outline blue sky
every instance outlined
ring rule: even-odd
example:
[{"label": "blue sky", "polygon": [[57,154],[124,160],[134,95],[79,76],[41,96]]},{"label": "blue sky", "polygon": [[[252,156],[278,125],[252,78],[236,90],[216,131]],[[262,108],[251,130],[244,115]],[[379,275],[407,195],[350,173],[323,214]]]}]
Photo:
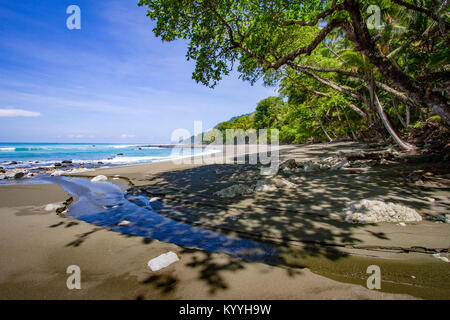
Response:
[{"label": "blue sky", "polygon": [[[137,5],[138,0],[75,0],[67,1],[61,0],[31,1],[1,0],[0,8],[0,142],[137,142],[160,143],[169,142],[172,131],[178,128],[185,128],[192,132],[194,120],[203,120],[204,130],[233,116],[254,111],[258,101],[271,95],[276,95],[274,88],[267,88],[259,84],[253,86],[239,79],[236,73],[222,80],[214,90],[192,81],[193,62],[187,62],[185,57],[186,43],[182,41],[164,43],[152,34],[153,23],[146,15],[146,9]],[[81,30],[69,30],[66,26],[66,8],[73,3],[81,8]]]}]

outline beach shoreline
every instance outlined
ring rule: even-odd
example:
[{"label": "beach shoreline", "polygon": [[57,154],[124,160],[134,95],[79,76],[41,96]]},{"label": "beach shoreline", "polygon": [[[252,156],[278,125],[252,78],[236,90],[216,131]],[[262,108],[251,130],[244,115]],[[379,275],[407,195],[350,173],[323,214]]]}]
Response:
[{"label": "beach shoreline", "polygon": [[[0,286],[0,296],[4,299],[36,298],[77,299],[91,298],[120,299],[292,299],[407,299],[420,296],[420,287],[408,292],[395,287],[386,289],[397,294],[369,290],[364,287],[364,270],[359,270],[360,276],[355,279],[343,279],[349,268],[362,267],[372,261],[365,256],[355,262],[355,258],[361,252],[353,248],[345,250],[352,258],[339,263],[328,258],[312,259],[309,251],[299,251],[299,256],[306,254],[311,257],[296,258],[290,255],[287,259],[293,266],[272,266],[230,257],[224,254],[204,252],[200,250],[184,249],[176,245],[147,238],[132,237],[103,229],[69,217],[63,218],[43,210],[43,206],[56,200],[64,201],[67,194],[55,192],[57,185],[33,185],[35,190],[26,190],[30,185],[10,185],[0,187],[2,217],[6,220],[2,228],[3,242],[1,251],[4,255],[0,269],[3,275]],[[202,164],[188,164],[176,165],[169,161],[98,169],[77,175],[83,177],[90,177],[101,174],[109,177],[111,182],[113,177],[125,179],[134,187],[152,185],[164,189],[164,175],[170,173],[201,175],[206,172],[188,172],[188,170],[206,170]],[[378,261],[392,259],[411,261],[415,267],[395,266],[407,270],[417,270],[417,266],[434,266],[441,262],[424,256],[420,253],[403,254],[401,259],[396,252],[371,251]],[[69,263],[79,264],[87,279],[85,290],[69,290],[64,286],[67,276],[64,272]],[[182,260],[158,272],[151,272],[146,265],[149,259],[169,250],[177,253]],[[305,147],[289,146],[282,149],[282,161]],[[31,257],[14,259],[26,255],[38,237],[41,246]],[[22,200],[31,197],[38,189],[41,202],[28,204]],[[25,235],[19,230],[25,222],[31,232],[27,232],[26,241],[19,241]],[[342,272],[332,273],[324,269],[347,265]],[[305,265],[317,273],[326,275],[328,278],[312,273]],[[447,298],[445,291],[438,291],[442,298]],[[440,264],[436,272],[446,272]],[[7,199],[16,199],[17,203],[7,203]],[[47,198],[50,194],[56,195],[59,199]],[[322,144],[317,149],[326,148],[329,144]],[[45,294],[40,295],[36,292],[37,288]],[[51,260],[45,252],[52,252]],[[393,227],[392,235],[399,230]],[[336,282],[330,278],[350,283]],[[36,279],[45,279],[39,284]],[[347,149],[360,148],[356,145]],[[214,265],[216,270],[208,271]],[[11,191],[5,193],[1,188]],[[214,212],[219,218],[220,212]],[[322,156],[318,153],[312,156]]]}]

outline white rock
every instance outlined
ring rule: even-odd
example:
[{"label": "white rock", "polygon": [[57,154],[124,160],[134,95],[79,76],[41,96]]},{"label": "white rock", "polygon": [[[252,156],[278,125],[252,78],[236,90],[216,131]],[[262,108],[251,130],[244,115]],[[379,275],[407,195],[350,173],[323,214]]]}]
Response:
[{"label": "white rock", "polygon": [[170,251],[169,252],[162,254],[159,256],[153,259],[149,260],[148,265],[152,271],[157,271],[168,266],[173,263],[179,261],[178,257],[174,252]]},{"label": "white rock", "polygon": [[277,186],[274,184],[269,182],[269,180],[260,180],[256,182],[255,192],[272,192],[277,191]]},{"label": "white rock", "polygon": [[131,224],[131,222],[127,220],[122,220],[119,224],[118,222],[118,226],[126,226],[130,224]]},{"label": "white rock", "polygon": [[424,197],[424,200],[431,202],[435,202],[435,199],[433,198],[428,197]]},{"label": "white rock", "polygon": [[445,262],[449,262],[449,259],[446,257],[444,257],[440,256],[440,253],[437,253],[433,254],[433,256],[434,257],[441,260]]},{"label": "white rock", "polygon": [[47,204],[45,207],[45,211],[53,211],[61,207],[63,207],[63,204],[61,203],[54,203],[52,204]]},{"label": "white rock", "polygon": [[66,171],[62,170],[56,170],[54,171],[49,175],[54,176],[60,176],[66,173]]},{"label": "white rock", "polygon": [[403,222],[399,222],[401,223],[397,224],[403,227],[404,227],[407,225]]},{"label": "white rock", "polygon": [[106,176],[102,175],[98,175],[90,180],[92,181],[90,182],[100,182],[107,181],[108,178]]},{"label": "white rock", "polygon": [[151,199],[150,197],[149,203],[156,202],[156,201],[160,201],[162,199],[159,197],[152,197]]},{"label": "white rock", "polygon": [[94,169],[84,168],[75,168],[67,172],[69,174],[81,173],[86,172],[94,171]]},{"label": "white rock", "polygon": [[398,223],[399,222],[417,222],[422,220],[422,217],[413,209],[397,204],[384,202],[376,200],[372,200],[362,199],[364,200],[355,201],[349,204],[345,210],[346,215],[345,220],[351,223],[367,223],[390,222]]}]

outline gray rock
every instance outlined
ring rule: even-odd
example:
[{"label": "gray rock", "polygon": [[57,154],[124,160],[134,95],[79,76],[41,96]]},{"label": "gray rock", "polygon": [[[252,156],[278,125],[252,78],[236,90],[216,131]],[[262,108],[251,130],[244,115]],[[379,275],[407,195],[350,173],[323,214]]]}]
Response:
[{"label": "gray rock", "polygon": [[287,160],[280,165],[280,169],[284,170],[285,168],[290,169],[294,169],[298,167],[298,166],[295,159],[290,159],[288,160]]},{"label": "gray rock", "polygon": [[348,164],[348,160],[346,159],[344,159],[339,162],[333,165],[330,169],[331,170],[338,170],[342,168],[346,165]]},{"label": "gray rock", "polygon": [[25,173],[23,172],[19,172],[14,175],[14,179],[20,179],[24,177],[25,175]]},{"label": "gray rock", "polygon": [[269,181],[268,179],[264,179],[266,180],[261,180],[257,181],[255,189],[256,192],[273,192],[277,191],[277,186]]},{"label": "gray rock", "polygon": [[5,174],[6,178],[13,179],[19,179],[25,176],[28,172],[28,170],[24,169],[17,168],[15,169],[7,170]]},{"label": "gray rock", "polygon": [[438,215],[428,214],[426,216],[427,221],[428,220],[441,222],[445,222],[447,217]]},{"label": "gray rock", "polygon": [[218,191],[213,194],[215,195],[222,198],[231,198],[235,197],[239,195],[250,194],[254,192],[254,186],[251,186],[243,184],[236,184],[226,188]]}]

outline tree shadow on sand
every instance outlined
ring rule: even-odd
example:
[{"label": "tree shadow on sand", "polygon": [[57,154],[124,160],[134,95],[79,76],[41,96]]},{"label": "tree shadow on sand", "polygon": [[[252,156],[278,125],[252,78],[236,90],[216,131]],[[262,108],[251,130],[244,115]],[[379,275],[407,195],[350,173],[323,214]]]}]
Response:
[{"label": "tree shadow on sand", "polygon": [[[257,180],[245,180],[231,181],[230,177],[235,173],[260,172],[258,165],[224,164],[211,164],[182,170],[158,173],[148,177],[148,184],[130,189],[128,193],[145,193],[149,197],[157,196],[163,198],[163,202],[152,205],[157,213],[175,220],[241,237],[274,243],[281,247],[288,247],[293,244],[300,244],[305,255],[317,256],[322,255],[331,260],[336,260],[346,256],[339,247],[355,247],[362,243],[361,234],[366,239],[390,240],[389,235],[380,230],[366,230],[366,225],[352,224],[336,218],[336,214],[341,214],[350,201],[365,199],[374,199],[401,204],[415,209],[423,214],[438,211],[445,212],[448,208],[448,204],[444,202],[431,203],[423,199],[435,193],[435,188],[423,188],[412,185],[406,178],[411,171],[424,167],[420,164],[398,164],[378,165],[371,168],[317,172],[302,172],[294,174],[287,174],[280,172],[278,176],[296,182],[297,188],[280,188],[275,192],[263,192],[226,199],[218,197],[214,193],[234,184],[253,185]],[[299,159],[325,157],[335,154],[339,151],[338,146],[328,145],[315,149],[307,150],[298,155],[290,153],[289,158]],[[275,263],[284,263],[282,258]],[[432,166],[424,170],[432,170]]]}]

